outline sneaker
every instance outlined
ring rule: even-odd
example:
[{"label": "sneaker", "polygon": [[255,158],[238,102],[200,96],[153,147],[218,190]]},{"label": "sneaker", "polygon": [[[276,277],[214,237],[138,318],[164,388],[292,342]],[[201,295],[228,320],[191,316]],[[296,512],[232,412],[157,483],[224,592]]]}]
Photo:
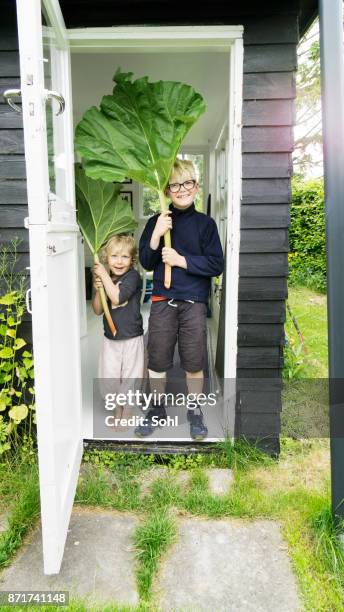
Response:
[{"label": "sneaker", "polygon": [[201,440],[208,436],[208,430],[206,426],[203,422],[203,413],[199,407],[197,414],[195,410],[187,410],[187,419],[190,424],[190,437],[195,440]]},{"label": "sneaker", "polygon": [[148,436],[152,434],[154,430],[160,427],[160,423],[153,424],[152,419],[154,416],[159,417],[159,421],[167,418],[167,414],[164,405],[156,405],[148,411],[146,416],[142,423],[136,427],[134,431],[137,436],[142,437]]}]

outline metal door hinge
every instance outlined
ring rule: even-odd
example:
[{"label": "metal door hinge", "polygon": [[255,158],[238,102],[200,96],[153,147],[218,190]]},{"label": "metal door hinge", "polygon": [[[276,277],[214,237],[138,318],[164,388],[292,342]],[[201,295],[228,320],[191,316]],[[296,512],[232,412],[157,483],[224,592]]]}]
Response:
[{"label": "metal door hinge", "polygon": [[53,244],[49,244],[48,246],[47,244],[47,249],[48,255],[53,255],[51,254],[56,253],[56,246]]}]

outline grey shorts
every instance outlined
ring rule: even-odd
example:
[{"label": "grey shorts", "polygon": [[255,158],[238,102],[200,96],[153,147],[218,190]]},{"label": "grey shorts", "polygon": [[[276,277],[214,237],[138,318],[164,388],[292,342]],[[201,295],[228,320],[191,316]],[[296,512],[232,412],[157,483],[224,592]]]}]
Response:
[{"label": "grey shorts", "polygon": [[152,303],[149,320],[148,335],[148,368],[157,372],[163,372],[173,367],[173,360],[177,339],[181,366],[186,372],[197,372],[205,368],[206,352],[206,304],[202,302],[190,302],[178,300],[165,300]]}]

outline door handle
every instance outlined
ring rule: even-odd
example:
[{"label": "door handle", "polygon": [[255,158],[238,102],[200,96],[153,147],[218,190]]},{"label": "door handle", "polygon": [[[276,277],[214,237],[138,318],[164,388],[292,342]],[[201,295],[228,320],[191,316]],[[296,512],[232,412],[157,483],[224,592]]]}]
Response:
[{"label": "door handle", "polygon": [[[9,105],[13,109],[20,114],[22,112],[21,108],[13,102],[12,98],[21,96],[21,89],[7,89],[3,94],[4,99]],[[58,111],[55,115],[59,115],[63,113],[65,109],[65,101],[62,95],[56,91],[50,90],[45,90],[45,96],[46,100],[49,99],[56,99],[60,106]]]},{"label": "door handle", "polygon": [[26,306],[27,310],[29,314],[32,314],[32,309],[30,304],[31,292],[31,288],[29,288],[26,292],[25,296]]},{"label": "door handle", "polygon": [[65,108],[65,102],[64,98],[59,92],[51,90],[44,90],[45,94],[45,98],[46,100],[51,99],[56,99],[58,102],[60,106],[58,112],[57,110],[56,116],[61,114],[64,112]]},{"label": "door handle", "polygon": [[9,105],[12,109],[19,113],[23,112],[22,111],[20,107],[16,104],[13,102],[12,98],[21,96],[21,90],[19,89],[7,89],[3,94],[3,96],[5,100]]}]

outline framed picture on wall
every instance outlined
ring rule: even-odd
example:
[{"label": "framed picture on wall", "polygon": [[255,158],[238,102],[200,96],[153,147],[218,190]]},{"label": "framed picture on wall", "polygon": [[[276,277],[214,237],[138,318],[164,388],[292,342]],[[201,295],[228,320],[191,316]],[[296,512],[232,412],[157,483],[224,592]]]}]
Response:
[{"label": "framed picture on wall", "polygon": [[121,191],[120,193],[120,197],[124,200],[126,200],[130,205],[132,209],[133,207],[133,195],[132,191]]}]

